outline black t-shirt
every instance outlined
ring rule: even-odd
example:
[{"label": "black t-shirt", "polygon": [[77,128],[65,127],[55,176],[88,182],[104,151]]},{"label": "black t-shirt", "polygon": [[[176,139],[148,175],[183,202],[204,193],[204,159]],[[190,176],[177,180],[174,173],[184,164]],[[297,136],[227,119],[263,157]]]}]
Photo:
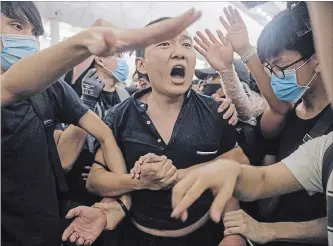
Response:
[{"label": "black t-shirt", "polygon": [[[127,169],[130,170],[138,159],[148,153],[154,153],[158,155],[166,155],[178,169],[182,169],[212,160],[218,156],[234,148],[236,144],[236,129],[228,124],[216,110],[220,104],[209,97],[203,95],[199,95],[190,89],[186,94],[184,103],[174,127],[171,139],[167,145],[163,141],[146,112],[148,105],[141,102],[139,98],[152,90],[149,88],[136,93],[115,108],[114,113],[108,113],[105,118],[105,122],[112,130],[115,136],[117,142],[126,160]],[[194,223],[206,213],[211,205],[212,201],[212,196],[210,192],[204,193],[189,209],[189,217],[185,223],[170,218],[172,210],[171,201],[171,190],[149,191],[151,190],[142,190],[132,192],[132,206],[131,211],[134,218],[138,223],[149,228],[172,230],[183,228]]]},{"label": "black t-shirt", "polygon": [[[327,216],[326,215],[326,201],[325,194],[316,194],[311,196],[310,197],[306,191],[301,191],[281,196],[277,208],[273,213],[270,219],[275,222],[282,221],[307,221]],[[304,143],[303,139],[306,134],[309,133],[326,110],[332,110],[329,104],[322,112],[312,119],[306,120],[300,119],[296,114],[295,109],[288,114],[285,126],[278,139],[276,154],[277,156],[277,161],[280,161],[291,154],[298,149],[298,147]],[[273,245],[296,245],[291,243],[276,243]],[[325,134],[330,132],[333,130],[333,126],[331,126]]]},{"label": "black t-shirt", "polygon": [[[60,227],[60,219],[56,188],[55,177],[48,156],[46,135],[43,124],[36,114],[29,100],[23,100],[1,108],[1,138],[2,159],[1,172],[2,232],[2,245],[60,245],[61,234]],[[61,122],[65,122],[71,124],[77,124],[79,120],[89,109],[81,103],[81,101],[71,87],[64,82],[59,81],[52,85],[53,90],[47,89],[51,105],[54,111],[55,117]]]}]

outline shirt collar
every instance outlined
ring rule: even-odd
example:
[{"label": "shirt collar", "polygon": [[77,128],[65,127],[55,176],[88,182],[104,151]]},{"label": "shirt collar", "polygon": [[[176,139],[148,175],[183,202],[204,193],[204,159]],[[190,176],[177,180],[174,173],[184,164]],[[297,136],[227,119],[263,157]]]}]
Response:
[{"label": "shirt collar", "polygon": [[[147,93],[151,92],[152,88],[151,87],[140,90],[133,95],[134,103],[137,109],[140,113],[144,113],[148,108],[148,105],[139,100],[139,98],[140,98]],[[187,103],[193,94],[191,87],[185,92],[185,97],[184,104]]]}]

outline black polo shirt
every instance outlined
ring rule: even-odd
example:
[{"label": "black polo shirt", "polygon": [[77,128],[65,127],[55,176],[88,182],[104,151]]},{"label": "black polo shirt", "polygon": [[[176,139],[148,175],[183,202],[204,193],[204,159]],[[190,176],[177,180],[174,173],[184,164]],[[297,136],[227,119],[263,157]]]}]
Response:
[{"label": "black polo shirt", "polygon": [[[183,169],[212,160],[218,156],[232,149],[236,146],[236,132],[235,128],[229,125],[216,110],[220,104],[209,97],[198,94],[191,89],[187,93],[181,111],[175,124],[169,144],[165,144],[146,112],[148,105],[139,100],[145,94],[150,92],[152,88],[147,88],[132,95],[129,99],[118,105],[116,107],[113,113],[108,113],[105,118],[105,122],[112,130],[126,160],[127,169],[130,170],[138,159],[142,156],[148,153],[154,153],[158,155],[165,155],[172,160],[177,169]],[[135,220],[140,224],[149,228],[172,230],[183,228],[194,223],[206,213],[211,205],[212,201],[212,194],[209,192],[204,193],[189,209],[189,217],[185,223],[171,218],[170,217],[172,211],[171,200],[171,190],[149,191],[151,190],[132,191],[132,214]]]},{"label": "black polo shirt", "polygon": [[[59,210],[57,196],[55,178],[51,164],[48,157],[46,133],[42,122],[35,112],[29,100],[22,100],[1,108],[1,149],[2,153],[1,178],[1,226],[1,241],[2,245],[38,245],[59,246],[61,241],[61,230]],[[80,119],[88,110],[70,86],[64,82],[60,81],[52,85],[47,91],[53,112],[55,118],[61,122],[65,122],[69,124],[77,124]]]}]

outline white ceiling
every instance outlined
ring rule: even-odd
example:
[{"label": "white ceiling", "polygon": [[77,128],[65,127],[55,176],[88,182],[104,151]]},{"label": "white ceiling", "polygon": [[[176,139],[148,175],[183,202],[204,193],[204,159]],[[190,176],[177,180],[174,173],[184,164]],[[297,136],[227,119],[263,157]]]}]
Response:
[{"label": "white ceiling", "polygon": [[[209,28],[214,31],[222,27],[218,19],[219,15],[223,14],[223,8],[234,2],[155,2],[151,1],[141,2],[54,2],[43,2],[36,2],[43,18],[53,18],[66,23],[76,26],[86,28],[90,26],[99,18],[105,19],[122,28],[130,28],[143,27],[151,21],[163,16],[175,16],[187,10],[192,7],[202,11],[202,17],[188,29],[193,36],[197,30],[203,30]],[[248,27],[251,43],[255,44],[264,26],[249,15],[250,11],[240,11],[242,16]]]}]

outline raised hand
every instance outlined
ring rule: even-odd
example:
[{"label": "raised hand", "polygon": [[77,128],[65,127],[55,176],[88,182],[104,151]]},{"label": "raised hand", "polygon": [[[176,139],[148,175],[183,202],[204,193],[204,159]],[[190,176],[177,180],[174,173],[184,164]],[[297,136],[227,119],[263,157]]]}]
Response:
[{"label": "raised hand", "polygon": [[206,29],[205,31],[209,39],[209,41],[202,33],[198,31],[197,35],[194,39],[197,44],[193,47],[203,56],[204,56],[209,63],[215,70],[219,72],[223,72],[224,70],[232,68],[233,54],[233,49],[231,44],[224,36],[222,32],[218,29],[217,33],[219,40],[212,34],[210,30]]},{"label": "raised hand", "polygon": [[200,168],[194,170],[190,172],[174,186],[172,193],[172,205],[174,209],[172,213],[171,217],[176,218],[187,218],[187,210],[203,193],[206,189],[211,189],[216,196],[210,210],[210,215],[213,221],[219,222],[225,205],[232,196],[236,183],[236,182],[241,170],[239,163],[229,159],[218,159],[213,162]]},{"label": "raised hand", "polygon": [[108,56],[118,52],[124,52],[146,47],[146,46],[173,38],[180,34],[184,30],[201,17],[201,11],[195,11],[192,7],[192,9],[177,17],[162,21],[143,28],[124,30],[117,27],[109,23],[106,24],[102,21],[96,22],[94,27],[90,29],[86,32],[88,40],[95,40],[92,42],[86,42],[86,45],[91,54],[99,56]]},{"label": "raised hand", "polygon": [[77,245],[90,245],[94,242],[104,229],[107,223],[107,219],[104,213],[101,209],[83,206],[79,206],[69,211],[65,218],[70,219],[76,217],[74,221],[67,227],[63,233],[62,238],[63,242],[69,239],[70,242],[76,242]]},{"label": "raised hand", "polygon": [[227,32],[226,37],[231,43],[233,48],[235,52],[241,56],[245,55],[245,54],[251,46],[249,40],[249,38],[247,28],[244,22],[237,9],[234,8],[230,6],[228,8],[224,8],[224,11],[227,21],[221,15],[220,17],[220,21]]}]

